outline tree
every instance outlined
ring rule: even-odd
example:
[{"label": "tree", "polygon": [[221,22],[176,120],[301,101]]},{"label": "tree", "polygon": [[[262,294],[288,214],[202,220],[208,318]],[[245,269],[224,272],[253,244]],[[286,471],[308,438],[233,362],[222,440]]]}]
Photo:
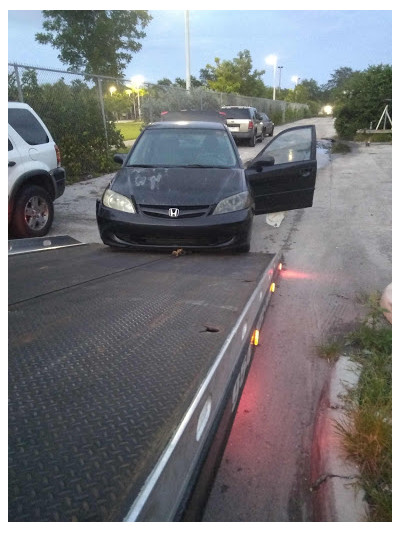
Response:
[{"label": "tree", "polygon": [[118,120],[122,115],[130,113],[131,109],[133,105],[133,101],[131,95],[131,90],[120,87],[119,90],[117,88],[115,91],[105,94],[104,98],[105,110],[109,113],[112,120]]},{"label": "tree", "polygon": [[[197,78],[192,75],[190,77],[191,83],[191,87],[193,88],[200,87],[204,85],[202,81],[197,79]],[[175,85],[186,89],[186,80],[183,79],[178,77],[178,78],[175,79]]]},{"label": "tree", "polygon": [[326,84],[322,86],[321,90],[325,95],[325,101],[328,101],[330,99],[335,98],[335,95],[342,91],[344,86],[347,82],[357,71],[353,71],[350,67],[342,67],[335,70]]},{"label": "tree", "polygon": [[339,135],[345,139],[352,139],[355,135],[358,129],[369,128],[371,122],[376,126],[383,111],[385,106],[392,97],[392,69],[391,65],[379,65],[375,66],[370,66],[367,70],[360,72],[354,72],[350,78],[341,86],[342,90],[338,91],[334,104],[335,127]]},{"label": "tree", "polygon": [[97,74],[118,77],[122,77],[124,70],[132,58],[132,53],[138,52],[143,46],[137,41],[147,36],[138,26],[142,29],[146,27],[152,18],[147,11],[109,10],[97,10],[83,11],[67,10],[63,11],[43,10],[43,14],[46,20],[42,24],[47,33],[36,33],[35,39],[42,44],[49,44],[60,51],[58,57],[62,63],[69,65],[68,70],[78,70],[90,74]]},{"label": "tree", "polygon": [[227,60],[222,61],[218,58],[215,58],[215,65],[207,64],[205,68],[201,70],[201,80],[206,79],[209,87],[213,90],[228,93],[236,93],[246,96],[265,97],[265,86],[260,77],[265,74],[265,70],[260,71],[254,70],[252,73],[252,60],[248,49],[238,53],[238,56],[231,61]]},{"label": "tree", "polygon": [[[38,81],[37,72],[31,68],[26,68],[21,77],[21,88],[24,95],[24,100],[27,101],[36,97],[36,95],[40,93],[40,87]],[[19,97],[15,75],[14,73],[9,74],[8,81],[8,97],[9,101],[18,101]]]},{"label": "tree", "polygon": [[157,85],[163,86],[165,87],[169,87],[173,86],[173,82],[168,78],[165,77],[157,81]]}]

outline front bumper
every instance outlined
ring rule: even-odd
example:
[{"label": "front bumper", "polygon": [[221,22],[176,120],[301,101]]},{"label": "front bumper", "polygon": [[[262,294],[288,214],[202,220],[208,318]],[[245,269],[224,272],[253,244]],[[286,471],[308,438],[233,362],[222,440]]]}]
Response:
[{"label": "front bumper", "polygon": [[250,242],[253,213],[252,208],[224,214],[184,219],[164,219],[138,214],[131,214],[109,209],[97,199],[96,210],[97,222],[101,238],[105,244],[123,248],[173,250],[179,248],[191,250],[205,250],[234,249]]}]

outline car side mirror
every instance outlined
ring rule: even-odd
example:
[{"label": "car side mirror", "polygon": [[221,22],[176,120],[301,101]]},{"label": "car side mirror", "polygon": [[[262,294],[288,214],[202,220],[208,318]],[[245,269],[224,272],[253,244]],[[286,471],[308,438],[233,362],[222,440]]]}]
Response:
[{"label": "car side mirror", "polygon": [[114,154],[114,162],[118,163],[122,165],[125,161],[127,154]]},{"label": "car side mirror", "polygon": [[247,168],[252,170],[256,170],[257,172],[261,172],[264,167],[267,167],[272,166],[275,164],[275,160],[273,156],[264,155],[262,159],[251,162],[249,166]]}]

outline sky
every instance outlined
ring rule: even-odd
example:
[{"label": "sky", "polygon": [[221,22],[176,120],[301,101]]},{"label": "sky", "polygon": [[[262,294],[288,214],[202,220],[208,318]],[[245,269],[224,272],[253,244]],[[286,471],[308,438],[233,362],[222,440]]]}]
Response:
[{"label": "sky", "polygon": [[[381,6],[381,10],[366,9],[368,2],[342,2],[350,9],[326,10],[311,9],[295,10],[228,10],[223,7],[224,2],[214,2],[209,5],[222,6],[215,10],[206,8],[208,2],[204,0],[201,4],[192,3],[184,4],[182,9],[164,10],[147,8],[153,19],[145,29],[146,37],[141,40],[142,48],[132,59],[125,71],[125,78],[141,75],[146,82],[154,83],[163,78],[186,78],[185,10],[189,11],[190,71],[197,79],[202,68],[208,64],[213,64],[216,57],[222,60],[232,60],[243,50],[249,49],[254,69],[267,71],[261,78],[267,86],[274,86],[274,68],[266,63],[266,57],[274,54],[277,58],[277,65],[284,68],[276,70],[275,85],[279,86],[279,71],[281,88],[294,88],[292,77],[297,75],[301,79],[314,79],[319,86],[327,83],[333,73],[341,67],[349,67],[354,70],[365,70],[371,65],[392,64],[392,7],[385,0],[373,4]],[[8,62],[33,66],[66,70],[67,66],[57,59],[58,51],[49,45],[41,45],[35,41],[35,34],[43,30],[41,11],[25,10],[22,6],[31,4],[17,1],[12,4],[13,10],[8,9]],[[136,7],[130,2],[116,2],[115,8]],[[89,10],[91,6],[84,2],[79,6]],[[336,1],[333,6],[341,7],[341,1]],[[100,0],[96,4],[97,9],[103,7]],[[157,7],[157,2],[150,2],[151,6]],[[229,7],[234,2],[225,2]],[[69,6],[74,7],[72,0]]]}]

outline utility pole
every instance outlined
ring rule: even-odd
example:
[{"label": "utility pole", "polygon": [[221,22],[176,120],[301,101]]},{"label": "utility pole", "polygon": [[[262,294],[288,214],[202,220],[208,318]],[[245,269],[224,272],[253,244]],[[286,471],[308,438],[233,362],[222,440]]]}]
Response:
[{"label": "utility pole", "polygon": [[189,11],[185,9],[185,32],[186,54],[186,91],[190,91],[191,87],[190,64],[190,48],[189,25]]}]

